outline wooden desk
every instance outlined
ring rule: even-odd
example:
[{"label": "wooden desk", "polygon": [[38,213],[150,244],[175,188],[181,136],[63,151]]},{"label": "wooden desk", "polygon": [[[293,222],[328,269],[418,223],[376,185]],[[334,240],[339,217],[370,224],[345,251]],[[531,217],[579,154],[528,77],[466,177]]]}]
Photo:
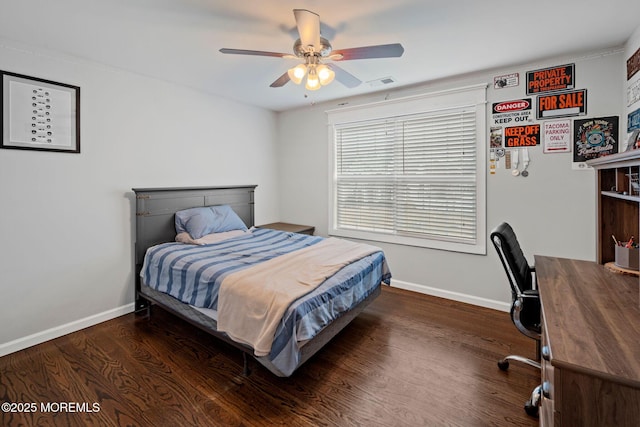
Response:
[{"label": "wooden desk", "polygon": [[640,317],[639,284],[638,278],[614,273],[593,262],[536,256],[535,264],[542,309],[542,337],[543,351],[542,370],[543,392],[540,425],[589,426],[640,426]]}]

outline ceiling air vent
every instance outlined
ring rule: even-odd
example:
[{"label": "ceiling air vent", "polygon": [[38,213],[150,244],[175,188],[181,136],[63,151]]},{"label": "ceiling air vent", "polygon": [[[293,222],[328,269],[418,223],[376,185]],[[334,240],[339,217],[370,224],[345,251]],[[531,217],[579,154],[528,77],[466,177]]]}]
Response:
[{"label": "ceiling air vent", "polygon": [[367,82],[370,86],[375,87],[386,85],[393,83],[397,82],[396,81],[393,77],[387,76],[389,77],[385,77],[373,80]]}]

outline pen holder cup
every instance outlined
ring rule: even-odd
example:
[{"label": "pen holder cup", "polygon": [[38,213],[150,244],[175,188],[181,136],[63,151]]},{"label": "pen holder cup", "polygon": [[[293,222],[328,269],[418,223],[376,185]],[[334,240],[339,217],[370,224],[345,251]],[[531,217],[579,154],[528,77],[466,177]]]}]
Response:
[{"label": "pen holder cup", "polygon": [[628,248],[621,246],[615,245],[615,265],[622,268],[638,271],[640,262],[640,249],[634,248]]}]

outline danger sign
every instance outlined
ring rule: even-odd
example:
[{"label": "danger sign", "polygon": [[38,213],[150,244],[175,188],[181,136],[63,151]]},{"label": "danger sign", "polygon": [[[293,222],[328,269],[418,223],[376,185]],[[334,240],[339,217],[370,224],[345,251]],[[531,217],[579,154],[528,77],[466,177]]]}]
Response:
[{"label": "danger sign", "polygon": [[541,119],[582,115],[586,115],[587,97],[587,89],[553,94],[537,96],[537,111],[536,115],[537,119]]},{"label": "danger sign", "polygon": [[526,75],[527,79],[526,95],[530,95],[538,93],[556,91],[570,89],[574,88],[574,76],[575,64],[569,64],[538,70],[528,71]]},{"label": "danger sign", "polygon": [[540,126],[540,124],[528,125],[509,127],[504,128],[504,137],[505,147],[520,147],[535,146],[540,143]]}]

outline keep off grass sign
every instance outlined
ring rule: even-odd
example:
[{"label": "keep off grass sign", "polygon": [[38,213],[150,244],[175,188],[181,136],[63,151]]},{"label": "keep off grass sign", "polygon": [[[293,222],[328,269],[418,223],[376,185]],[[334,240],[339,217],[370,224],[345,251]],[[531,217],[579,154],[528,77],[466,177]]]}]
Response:
[{"label": "keep off grass sign", "polygon": [[531,124],[533,125],[528,125],[509,127],[504,128],[504,135],[505,147],[509,148],[535,146],[540,144],[540,124]]}]

